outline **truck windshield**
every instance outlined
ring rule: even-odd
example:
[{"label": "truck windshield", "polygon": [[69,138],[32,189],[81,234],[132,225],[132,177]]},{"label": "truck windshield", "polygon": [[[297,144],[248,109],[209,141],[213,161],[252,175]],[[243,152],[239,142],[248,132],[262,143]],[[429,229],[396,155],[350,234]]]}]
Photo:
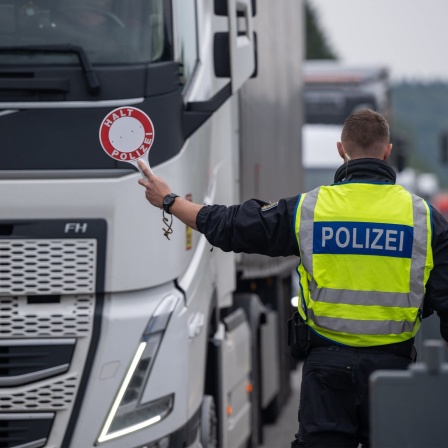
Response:
[{"label": "truck windshield", "polygon": [[317,124],[315,123],[342,125],[349,114],[358,109],[369,108],[374,110],[378,110],[378,106],[377,101],[374,95],[367,92],[363,92],[361,87],[351,89],[350,87],[346,88],[340,87],[314,89],[307,86],[305,89],[305,122],[311,124]]},{"label": "truck windshield", "polygon": [[[64,45],[72,45],[81,47],[92,64],[131,64],[152,62],[164,59],[170,54],[165,24],[164,0],[38,0],[34,1],[0,0],[0,48]],[[9,51],[0,53],[0,64],[28,65],[36,63],[40,65],[51,64],[73,64],[76,55],[68,53],[36,52],[17,52]]]}]

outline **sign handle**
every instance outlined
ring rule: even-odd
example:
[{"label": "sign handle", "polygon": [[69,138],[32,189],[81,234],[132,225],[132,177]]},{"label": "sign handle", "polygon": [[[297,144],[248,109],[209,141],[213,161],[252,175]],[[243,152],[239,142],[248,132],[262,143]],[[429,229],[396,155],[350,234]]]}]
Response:
[{"label": "sign handle", "polygon": [[143,162],[149,170],[152,175],[153,173],[153,172],[148,162],[147,158],[143,157],[141,158],[136,160],[130,161],[128,162],[130,163],[136,167],[137,167],[140,173],[141,173],[144,178],[146,178],[146,177],[138,165],[137,161],[139,160]]}]

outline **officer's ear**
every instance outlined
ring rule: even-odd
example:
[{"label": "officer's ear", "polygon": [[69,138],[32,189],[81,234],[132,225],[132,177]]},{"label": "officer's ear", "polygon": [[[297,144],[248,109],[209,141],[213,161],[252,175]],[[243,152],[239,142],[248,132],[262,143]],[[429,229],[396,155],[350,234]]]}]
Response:
[{"label": "officer's ear", "polygon": [[338,152],[341,158],[345,161],[346,161],[346,154],[343,146],[341,142],[337,142],[337,146]]},{"label": "officer's ear", "polygon": [[384,154],[383,159],[385,162],[388,159],[391,153],[393,145],[390,143],[389,143]]}]

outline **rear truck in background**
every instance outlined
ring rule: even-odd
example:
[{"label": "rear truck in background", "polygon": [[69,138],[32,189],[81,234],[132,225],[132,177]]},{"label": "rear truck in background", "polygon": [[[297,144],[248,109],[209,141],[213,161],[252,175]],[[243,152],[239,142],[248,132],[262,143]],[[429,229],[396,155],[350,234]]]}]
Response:
[{"label": "rear truck in background", "polygon": [[391,141],[393,148],[389,162],[394,168],[397,174],[397,183],[414,193],[428,200],[438,200],[439,184],[436,174],[416,170],[407,165],[409,136],[393,122],[396,118],[393,112],[391,96],[391,83],[387,67],[374,65],[370,66],[366,65],[359,66],[346,64],[336,61],[317,60],[304,62],[305,104],[305,123],[303,127],[303,143],[302,160],[305,171],[307,191],[319,185],[332,183],[334,172],[343,162],[336,149],[336,142],[340,140],[343,123],[349,114],[359,109],[370,108],[382,114],[391,125]]},{"label": "rear truck in background", "polygon": [[306,191],[319,185],[332,183],[335,170],[344,163],[336,150],[336,142],[340,140],[343,123],[349,114],[360,109],[369,108],[383,114],[391,126],[391,141],[393,148],[389,162],[394,168],[397,174],[397,183],[414,193],[428,200],[436,198],[440,189],[437,177],[434,173],[422,172],[407,166],[408,150],[408,137],[398,126],[394,126],[394,116],[391,97],[391,83],[387,67],[375,65],[351,65],[335,61],[318,60],[314,61],[306,61],[304,65],[305,111],[305,123],[303,127],[303,141],[302,162],[305,169],[305,177]]},{"label": "rear truck in background", "polygon": [[293,0],[59,0],[0,0],[0,445],[5,448],[104,448],[227,447],[257,446],[261,442],[263,422],[274,419],[288,397],[290,364],[285,331],[290,312],[292,258],[274,259],[253,255],[227,254],[211,248],[203,236],[175,220],[170,240],[164,237],[161,211],[148,205],[137,181],[140,175],[132,165],[110,159],[99,144],[99,127],[104,117],[117,107],[141,108],[151,118],[156,134],[148,159],[155,173],[166,178],[176,193],[195,202],[233,204],[254,196],[271,201],[303,190],[300,151],[302,112],[303,1]]},{"label": "rear truck in background", "polygon": [[[344,163],[336,150],[336,142],[340,140],[343,123],[349,114],[359,109],[368,108],[376,111],[385,116],[387,120],[391,121],[390,80],[387,68],[380,66],[355,66],[331,60],[314,60],[305,62],[304,69],[305,97],[305,123],[303,127],[303,145],[302,160],[305,171],[305,187],[307,191],[323,184],[332,184],[335,170]],[[395,147],[389,161],[399,173],[404,169],[406,156],[406,142],[394,132],[390,138]]]}]

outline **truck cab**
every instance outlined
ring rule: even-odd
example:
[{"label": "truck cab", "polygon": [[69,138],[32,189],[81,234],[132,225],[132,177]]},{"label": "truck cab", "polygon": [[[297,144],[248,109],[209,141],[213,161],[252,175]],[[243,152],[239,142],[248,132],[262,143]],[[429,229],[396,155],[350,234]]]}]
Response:
[{"label": "truck cab", "polygon": [[[156,174],[166,178],[176,194],[198,203],[234,204],[256,191],[263,194],[267,188],[258,175],[272,169],[271,160],[283,153],[282,168],[300,166],[301,84],[301,54],[282,54],[290,74],[289,96],[270,97],[278,89],[271,70],[281,74],[284,66],[263,58],[257,62],[257,51],[273,43],[284,49],[285,40],[301,41],[302,2],[286,0],[276,4],[246,0],[211,1],[203,0],[0,0],[0,340],[0,421],[2,446],[39,448],[209,446],[235,447],[260,443],[265,414],[276,415],[288,396],[289,360],[284,354],[285,299],[291,291],[281,288],[292,261],[267,270],[252,259],[212,249],[204,237],[176,220],[169,239],[164,236],[166,225],[161,210],[149,206],[138,183],[140,175],[135,166],[110,158],[100,146],[99,131],[103,119],[116,107],[140,108],[154,124],[154,140],[148,162]],[[289,132],[275,154],[268,138],[273,131],[254,132],[274,117],[269,102],[297,121],[282,121]],[[298,189],[283,177],[273,194],[284,195]],[[290,21],[291,33],[275,37],[283,20]]]}]

